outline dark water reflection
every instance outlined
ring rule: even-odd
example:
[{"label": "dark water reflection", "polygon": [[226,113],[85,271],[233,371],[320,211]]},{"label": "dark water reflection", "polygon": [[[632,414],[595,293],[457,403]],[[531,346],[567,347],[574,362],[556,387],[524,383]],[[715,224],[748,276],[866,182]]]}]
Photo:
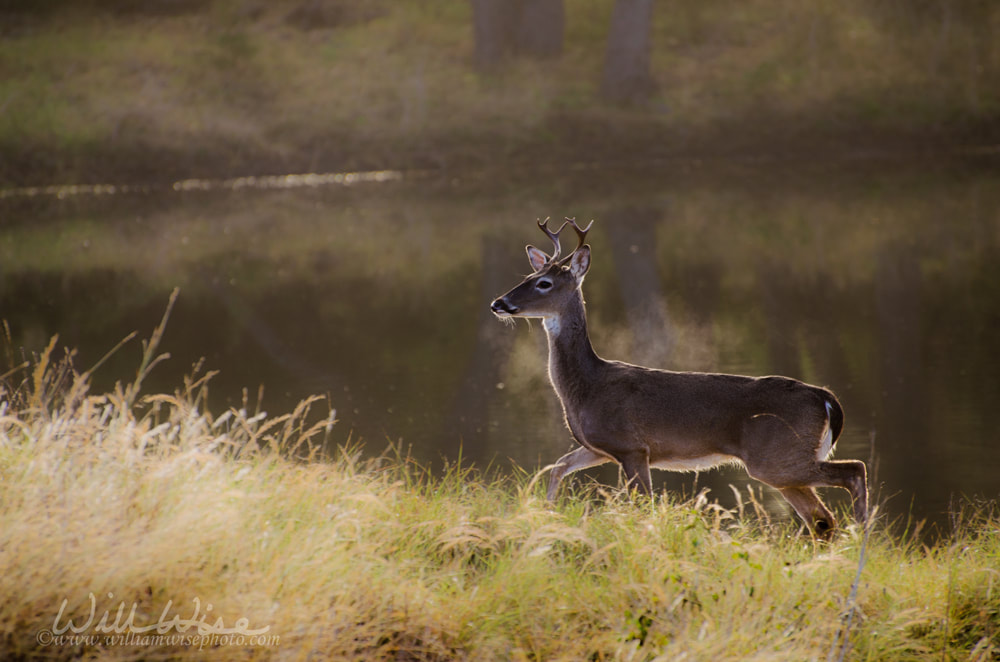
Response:
[{"label": "dark water reflection", "polygon": [[[834,388],[848,413],[837,456],[870,459],[873,431],[879,493],[894,515],[940,520],[954,495],[996,497],[1000,491],[1000,440],[990,415],[1000,400],[1000,174],[980,163],[979,167],[883,169],[845,165],[799,171],[730,166],[709,171],[688,168],[530,173],[499,178],[424,179],[311,190],[196,192],[50,200],[0,199],[0,316],[9,322],[15,345],[36,352],[57,332],[62,346],[78,348],[77,366],[87,368],[133,329],[146,334],[160,318],[171,289],[182,289],[162,347],[173,357],[158,369],[148,389],[174,389],[199,358],[219,374],[211,381],[212,407],[221,411],[264,385],[264,409],[285,412],[307,394],[328,394],[339,419],[340,441],[361,438],[372,453],[399,439],[425,462],[452,459],[536,468],[555,459],[571,445],[545,374],[544,334],[540,325],[505,327],[490,316],[487,304],[528,269],[522,245],[545,242],[533,225],[536,217],[569,215],[597,221],[590,236],[596,257],[585,287],[595,348],[604,356],[678,369],[790,375]],[[133,376],[140,351],[136,343],[115,355],[96,375],[98,389]],[[733,503],[727,483],[745,484],[739,471],[704,474],[697,480],[724,503]],[[660,473],[661,485],[691,492],[693,478]]]}]

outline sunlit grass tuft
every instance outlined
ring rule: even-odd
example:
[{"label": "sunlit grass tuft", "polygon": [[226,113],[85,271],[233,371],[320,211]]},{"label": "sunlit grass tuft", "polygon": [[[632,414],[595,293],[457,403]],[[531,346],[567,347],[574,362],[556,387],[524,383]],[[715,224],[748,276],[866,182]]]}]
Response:
[{"label": "sunlit grass tuft", "polygon": [[[208,375],[190,377],[175,393],[140,394],[141,379],[156,363],[161,326],[145,345],[137,377],[108,393],[90,393],[86,374],[54,358],[55,341],[23,371],[8,374],[0,389],[0,653],[3,657],[128,658],[405,660],[898,659],[996,659],[1000,647],[1000,518],[988,506],[956,514],[955,534],[932,547],[892,536],[878,524],[867,532],[852,527],[830,544],[817,544],[783,524],[771,523],[750,496],[729,512],[702,496],[679,503],[666,496],[636,502],[623,492],[589,487],[550,507],[530,473],[486,475],[457,464],[435,476],[394,449],[375,458],[349,446],[324,454],[334,441],[335,411],[315,415],[322,403],[309,399],[280,417],[245,406],[216,415],[205,409]],[[44,640],[71,620],[85,637],[161,624],[168,636],[199,619],[207,627],[266,630],[264,643],[150,641],[144,645]]]}]

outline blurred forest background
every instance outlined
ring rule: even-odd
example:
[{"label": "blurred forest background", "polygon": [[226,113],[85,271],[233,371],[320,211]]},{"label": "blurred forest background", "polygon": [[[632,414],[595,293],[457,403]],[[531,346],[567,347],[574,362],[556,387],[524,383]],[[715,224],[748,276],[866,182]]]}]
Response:
[{"label": "blurred forest background", "polygon": [[837,2],[685,0],[265,0],[3,0],[0,4],[0,184],[148,180],[181,177],[392,168],[460,169],[471,166],[684,157],[898,153],[920,153],[993,144],[1000,139],[1000,4],[989,0],[842,0]]}]

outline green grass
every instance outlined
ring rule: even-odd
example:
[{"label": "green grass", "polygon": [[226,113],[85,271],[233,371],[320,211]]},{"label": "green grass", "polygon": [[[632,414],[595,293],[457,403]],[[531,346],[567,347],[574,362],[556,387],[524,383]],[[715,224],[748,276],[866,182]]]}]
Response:
[{"label": "green grass", "polygon": [[[678,503],[667,496],[634,502],[621,492],[585,486],[553,507],[545,503],[535,475],[489,476],[455,465],[438,477],[396,452],[373,458],[347,446],[328,456],[318,450],[336,440],[335,412],[310,399],[283,416],[252,411],[251,403],[217,416],[204,410],[209,373],[189,378],[175,392],[141,395],[141,382],[163,357],[156,352],[163,325],[144,344],[138,375],[107,393],[89,393],[87,373],[51,358],[56,343],[3,378],[0,398],[0,650],[6,658],[192,659],[581,660],[726,659],[809,660],[991,660],[1000,653],[1000,522],[994,507],[956,512],[953,534],[931,547],[893,535],[878,521],[868,531],[850,527],[829,544],[816,543],[785,523],[772,522],[753,498],[731,512],[700,497]],[[158,625],[143,644],[108,643],[100,638]],[[223,639],[222,629],[263,631],[264,643]],[[52,644],[47,635],[65,630],[70,620],[85,639]],[[168,636],[194,635],[202,622],[201,638],[178,642]]]}]

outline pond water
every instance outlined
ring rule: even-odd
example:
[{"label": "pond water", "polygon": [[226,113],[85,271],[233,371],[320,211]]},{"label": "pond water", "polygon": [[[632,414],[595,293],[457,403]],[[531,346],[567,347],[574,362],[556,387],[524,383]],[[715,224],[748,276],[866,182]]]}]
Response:
[{"label": "pond water", "polygon": [[[1000,173],[993,163],[846,163],[829,164],[678,163],[604,169],[586,167],[450,176],[420,174],[292,187],[163,186],[108,195],[10,195],[0,198],[0,315],[10,326],[15,352],[39,352],[56,333],[61,347],[77,348],[76,367],[87,369],[132,330],[146,338],[162,315],[171,290],[181,289],[161,347],[172,357],[157,368],[145,390],[174,390],[200,359],[211,370],[210,405],[214,412],[241,404],[245,388],[254,407],[261,385],[263,409],[283,414],[309,394],[327,395],[337,414],[335,441],[360,440],[372,455],[399,441],[420,461],[439,466],[442,460],[534,470],[553,461],[572,446],[545,372],[545,335],[539,323],[505,326],[490,315],[488,304],[529,270],[523,245],[549,246],[534,221],[545,216],[596,220],[589,238],[595,257],[585,285],[593,344],[602,356],[673,369],[789,375],[834,389],[847,414],[836,457],[868,460],[876,496],[892,518],[942,521],[950,503],[961,496],[995,499],[1000,491],[1000,436],[992,416],[1000,400]],[[745,475],[734,469],[693,476],[657,472],[658,486],[687,493],[707,486],[725,506],[734,503],[729,483],[745,490]],[[96,389],[133,377],[141,349],[135,341],[112,356],[95,374]],[[607,468],[591,473],[601,481],[618,480]],[[784,507],[765,492],[776,513]]]}]

